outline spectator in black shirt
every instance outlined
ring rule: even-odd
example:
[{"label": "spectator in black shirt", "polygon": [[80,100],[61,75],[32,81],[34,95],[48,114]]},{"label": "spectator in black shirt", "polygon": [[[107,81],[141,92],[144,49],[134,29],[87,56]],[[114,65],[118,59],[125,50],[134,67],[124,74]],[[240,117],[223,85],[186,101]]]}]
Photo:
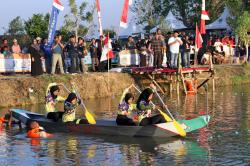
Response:
[{"label": "spectator in black shirt", "polygon": [[97,51],[96,42],[94,38],[93,40],[92,38],[91,43],[89,47],[90,54],[92,61],[92,67],[93,71],[96,71],[96,67],[99,65],[99,61],[97,55]]},{"label": "spectator in black shirt", "polygon": [[78,44],[76,42],[76,38],[73,34],[71,37],[70,35],[70,40],[68,44],[66,45],[65,50],[67,52],[68,52],[69,57],[71,60],[71,64],[70,71],[71,73],[75,73],[79,72],[79,66],[78,51]]},{"label": "spectator in black shirt", "polygon": [[182,66],[188,68],[190,67],[190,47],[191,43],[189,39],[189,36],[185,36],[183,39],[183,46],[182,44],[183,48],[183,52],[182,61]]},{"label": "spectator in black shirt", "polygon": [[85,65],[84,59],[85,57],[88,53],[86,48],[86,44],[85,40],[81,37],[79,37],[78,40],[78,53],[80,54],[78,54],[80,62],[80,68],[83,73],[84,73],[88,70],[87,69]]}]

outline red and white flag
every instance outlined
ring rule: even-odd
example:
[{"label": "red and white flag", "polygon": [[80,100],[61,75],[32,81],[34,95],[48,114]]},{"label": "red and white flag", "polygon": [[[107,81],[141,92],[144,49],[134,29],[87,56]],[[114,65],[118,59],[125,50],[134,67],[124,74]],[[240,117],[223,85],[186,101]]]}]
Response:
[{"label": "red and white flag", "polygon": [[54,6],[61,11],[65,10],[64,9],[64,8],[60,1],[58,0],[54,0],[53,2],[53,6]]},{"label": "red and white flag", "polygon": [[202,47],[203,40],[200,31],[199,33],[199,29],[196,23],[196,28],[195,43],[195,51],[198,51],[200,47],[201,49]]},{"label": "red and white flag", "polygon": [[120,26],[124,28],[127,28],[127,24],[128,14],[129,6],[132,5],[132,0],[124,0],[124,4],[121,17],[120,22]]},{"label": "red and white flag", "polygon": [[98,17],[99,29],[100,36],[104,35],[103,34],[102,24],[101,19],[101,15],[100,4],[99,0],[96,0],[96,5]]},{"label": "red and white flag", "polygon": [[109,38],[109,34],[104,40],[104,45],[100,61],[102,62],[103,61],[110,59],[112,59],[114,56],[112,49],[111,41],[113,41]]},{"label": "red and white flag", "polygon": [[206,34],[206,29],[205,20],[209,20],[208,12],[205,10],[205,0],[202,0],[202,6],[201,17],[200,30],[201,34]]}]

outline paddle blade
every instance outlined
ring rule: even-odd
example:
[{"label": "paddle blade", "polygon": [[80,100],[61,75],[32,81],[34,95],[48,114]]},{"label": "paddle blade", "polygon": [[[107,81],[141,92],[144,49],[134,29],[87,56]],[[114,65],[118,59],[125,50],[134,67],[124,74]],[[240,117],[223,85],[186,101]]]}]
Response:
[{"label": "paddle blade", "polygon": [[85,116],[87,120],[90,124],[96,124],[96,122],[92,114],[86,109],[85,114]]},{"label": "paddle blade", "polygon": [[173,123],[178,132],[180,136],[185,137],[186,136],[186,132],[185,131],[181,126],[175,119],[173,122]]},{"label": "paddle blade", "polygon": [[173,121],[172,120],[167,114],[160,110],[159,111],[160,113],[164,118],[167,122]]}]

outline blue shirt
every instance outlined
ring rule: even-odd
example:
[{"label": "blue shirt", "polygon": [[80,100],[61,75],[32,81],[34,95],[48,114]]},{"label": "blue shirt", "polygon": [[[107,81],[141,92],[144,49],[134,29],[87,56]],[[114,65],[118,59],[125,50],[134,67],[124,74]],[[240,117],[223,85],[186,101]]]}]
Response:
[{"label": "blue shirt", "polygon": [[57,46],[53,49],[53,53],[58,54],[62,54],[62,50],[63,51],[60,45],[58,43]]},{"label": "blue shirt", "polygon": [[43,44],[42,46],[41,44],[41,48],[44,53],[46,57],[51,57],[52,55],[52,50],[51,46],[47,44]]}]

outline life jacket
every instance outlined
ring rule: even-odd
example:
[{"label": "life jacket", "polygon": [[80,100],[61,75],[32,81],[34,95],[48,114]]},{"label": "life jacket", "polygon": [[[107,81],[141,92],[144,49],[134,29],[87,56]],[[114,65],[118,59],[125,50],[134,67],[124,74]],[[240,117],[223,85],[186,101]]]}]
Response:
[{"label": "life jacket", "polygon": [[1,117],[0,120],[0,125],[5,123],[6,121],[4,117]]},{"label": "life jacket", "polygon": [[191,80],[185,80],[185,84],[187,91],[187,95],[193,95],[197,92],[195,92],[194,84],[195,86],[195,81]]},{"label": "life jacket", "polygon": [[36,129],[32,129],[27,132],[27,137],[32,138],[40,138],[40,129],[38,128],[34,128]]},{"label": "life jacket", "polygon": [[46,138],[52,136],[49,134],[44,131],[43,131],[39,128],[34,128],[36,129],[32,129],[27,132],[27,137],[32,138]]},{"label": "life jacket", "polygon": [[138,108],[137,112],[138,118],[137,117],[139,124],[144,118],[148,117],[146,115],[146,113],[148,110],[153,110],[153,107],[150,103],[143,100],[141,101],[140,102],[137,107]]}]

